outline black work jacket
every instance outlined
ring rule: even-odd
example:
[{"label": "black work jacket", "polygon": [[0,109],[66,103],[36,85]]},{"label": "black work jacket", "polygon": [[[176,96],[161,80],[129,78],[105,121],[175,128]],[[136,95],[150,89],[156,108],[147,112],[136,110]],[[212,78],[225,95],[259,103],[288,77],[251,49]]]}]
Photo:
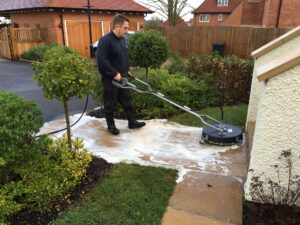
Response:
[{"label": "black work jacket", "polygon": [[108,79],[112,80],[116,75],[119,71],[122,77],[126,77],[129,69],[128,50],[128,46],[125,37],[118,38],[111,30],[111,32],[102,37],[99,41],[97,51],[97,60],[99,71],[102,76],[102,79]]}]

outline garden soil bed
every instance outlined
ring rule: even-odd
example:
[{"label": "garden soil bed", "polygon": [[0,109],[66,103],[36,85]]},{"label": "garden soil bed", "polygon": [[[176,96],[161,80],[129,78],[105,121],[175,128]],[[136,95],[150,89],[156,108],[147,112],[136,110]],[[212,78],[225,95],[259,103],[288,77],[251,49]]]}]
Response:
[{"label": "garden soil bed", "polygon": [[55,202],[50,212],[43,214],[26,209],[17,214],[10,219],[10,223],[13,225],[46,225],[50,222],[56,219],[60,214],[65,209],[72,204],[80,202],[84,194],[88,192],[110,169],[113,165],[100,158],[93,157],[92,162],[90,164],[85,177],[81,183],[74,188],[69,198],[63,201],[59,200]]},{"label": "garden soil bed", "polygon": [[290,207],[292,206],[281,206],[283,205],[276,206],[268,204],[262,204],[250,202],[245,202],[243,208],[243,225],[299,225],[300,223],[300,207],[296,206]]}]

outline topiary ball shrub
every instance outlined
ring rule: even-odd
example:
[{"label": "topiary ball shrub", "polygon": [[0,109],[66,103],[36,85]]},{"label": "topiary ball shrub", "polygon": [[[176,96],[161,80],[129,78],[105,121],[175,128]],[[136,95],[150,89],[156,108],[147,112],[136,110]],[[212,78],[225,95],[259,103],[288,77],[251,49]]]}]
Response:
[{"label": "topiary ball shrub", "polygon": [[168,57],[169,53],[169,48],[168,43],[165,37],[160,34],[159,32],[150,30],[145,32],[138,32],[129,37],[128,43],[130,62],[130,66],[138,66],[146,69],[146,80],[148,80],[148,68],[158,68],[165,62]]}]

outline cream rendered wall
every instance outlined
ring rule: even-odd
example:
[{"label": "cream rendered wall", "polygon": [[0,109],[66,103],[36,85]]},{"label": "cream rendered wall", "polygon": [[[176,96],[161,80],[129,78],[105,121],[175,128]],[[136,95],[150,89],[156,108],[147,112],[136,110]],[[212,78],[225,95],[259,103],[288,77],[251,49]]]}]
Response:
[{"label": "cream rendered wall", "polygon": [[258,106],[260,95],[263,90],[264,82],[259,82],[256,76],[257,75],[256,71],[259,67],[268,63],[276,59],[279,59],[284,54],[291,52],[295,49],[298,49],[300,45],[300,36],[299,36],[290,40],[278,47],[263,55],[256,59],[255,60],[252,82],[251,87],[251,91],[249,104],[247,118],[247,127],[249,123],[255,123],[257,114]]},{"label": "cream rendered wall", "polygon": [[[282,151],[291,149],[295,159],[293,171],[295,175],[300,175],[300,162],[299,158],[300,152],[300,64],[278,75],[260,83],[254,78],[254,84],[257,87],[252,87],[252,91],[257,91],[251,94],[252,99],[250,112],[248,112],[248,120],[255,120],[256,113],[256,124],[249,168],[253,170],[253,174],[249,173],[246,181],[245,188],[246,199],[251,200],[249,193],[252,175],[261,175],[263,172],[265,177],[277,182],[277,174],[275,170],[271,165],[279,164],[278,157]],[[299,48],[300,44],[300,37],[294,39],[261,57],[256,62],[256,68],[276,58],[278,58],[283,54],[287,54],[295,48]],[[284,186],[287,182],[288,174],[281,172],[281,181]],[[258,101],[255,105],[254,101]],[[300,205],[299,200],[297,205]]]}]

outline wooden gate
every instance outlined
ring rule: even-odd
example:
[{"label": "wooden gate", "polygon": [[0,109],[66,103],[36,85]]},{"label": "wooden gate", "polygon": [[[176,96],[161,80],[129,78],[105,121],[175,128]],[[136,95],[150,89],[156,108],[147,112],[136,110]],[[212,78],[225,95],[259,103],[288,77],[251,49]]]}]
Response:
[{"label": "wooden gate", "polygon": [[12,59],[11,48],[10,46],[9,29],[6,27],[0,30],[0,56],[8,59]]},{"label": "wooden gate", "polygon": [[[88,57],[90,57],[90,43],[89,28],[88,21],[79,21],[67,20],[66,22],[65,20],[66,28],[66,45],[76,50],[82,55]],[[92,22],[92,42],[94,43],[98,40],[103,36],[103,22],[98,21],[100,22]]]}]

